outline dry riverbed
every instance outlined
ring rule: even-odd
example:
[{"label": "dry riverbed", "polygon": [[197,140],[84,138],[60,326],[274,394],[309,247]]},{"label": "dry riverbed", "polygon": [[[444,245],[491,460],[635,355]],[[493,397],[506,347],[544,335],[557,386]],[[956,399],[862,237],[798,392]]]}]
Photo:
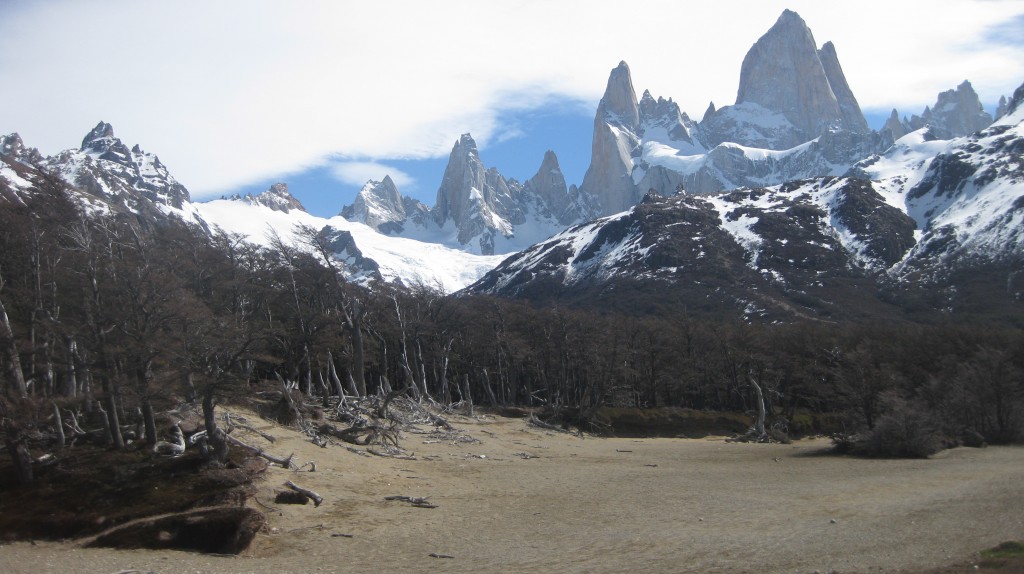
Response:
[{"label": "dry riverbed", "polygon": [[[956,448],[926,460],[868,460],[820,455],[828,440],[799,441],[789,445],[732,444],[720,439],[609,439],[552,432],[533,427],[521,419],[452,417],[455,435],[403,432],[401,445],[415,454],[415,461],[359,456],[340,446],[316,447],[305,436],[242,413],[262,430],[280,438],[268,451],[316,463],[316,472],[272,469],[264,475],[254,507],[266,511],[272,528],[239,557],[222,557],[170,551],[83,549],[72,543],[22,542],[0,546],[0,571],[9,573],[238,572],[608,572],[923,572],[943,564],[970,563],[976,552],[1006,540],[1024,540],[1024,447]],[[289,479],[325,498],[320,507],[274,504],[274,493]],[[385,497],[425,497],[432,509]]]}]

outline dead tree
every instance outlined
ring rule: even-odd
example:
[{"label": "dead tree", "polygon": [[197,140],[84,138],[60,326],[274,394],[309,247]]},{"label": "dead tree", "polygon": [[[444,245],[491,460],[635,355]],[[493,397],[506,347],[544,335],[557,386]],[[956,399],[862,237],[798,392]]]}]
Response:
[{"label": "dead tree", "polygon": [[[27,386],[22,367],[18,350],[17,340],[14,336],[8,316],[6,308],[3,303],[2,297],[0,300],[0,344],[3,344],[6,357],[12,380],[16,394],[21,398],[27,398]],[[0,294],[2,294],[4,283],[3,277],[0,274]]]},{"label": "dead tree", "polygon": [[764,396],[761,387],[755,378],[752,373],[748,373],[748,380],[755,392],[757,405],[757,415],[752,432],[755,436],[755,440],[760,441],[767,440],[768,436],[765,428],[766,410],[766,406]]}]

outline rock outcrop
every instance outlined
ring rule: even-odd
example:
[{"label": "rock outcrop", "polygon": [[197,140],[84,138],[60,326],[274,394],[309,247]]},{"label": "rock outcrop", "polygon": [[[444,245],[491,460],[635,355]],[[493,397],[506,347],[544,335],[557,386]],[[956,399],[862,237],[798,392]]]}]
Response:
[{"label": "rock outcrop", "polygon": [[574,218],[571,211],[571,199],[564,175],[560,168],[557,157],[554,151],[548,150],[545,154],[540,167],[534,176],[527,180],[524,185],[524,196],[534,196],[540,214],[557,220],[561,223],[567,225],[573,222]]},{"label": "rock outcrop", "polygon": [[948,133],[948,137],[960,137],[972,134],[989,126],[993,121],[993,117],[985,111],[978,96],[969,81],[965,80],[954,90],[947,90],[939,94],[936,103],[933,107],[926,107],[921,116],[914,115],[910,121],[910,130],[916,130],[928,125]]},{"label": "rock outcrop", "polygon": [[80,149],[64,151],[45,160],[44,165],[50,172],[59,174],[69,183],[99,198],[116,198],[131,210],[147,209],[145,205],[137,203],[140,197],[158,206],[166,205],[180,210],[190,199],[188,190],[174,179],[156,155],[145,152],[137,145],[130,149],[117,138],[111,125],[100,121],[84,138]]},{"label": "rock outcrop", "polygon": [[909,123],[905,120],[901,120],[896,109],[893,109],[889,117],[886,121],[881,130],[881,132],[889,132],[891,135],[894,141],[909,133]]},{"label": "rock outcrop", "polygon": [[262,205],[276,211],[288,213],[294,210],[301,211],[306,211],[304,207],[299,200],[290,194],[287,184],[279,182],[272,185],[265,191],[257,195],[247,194],[243,199],[254,205]]}]

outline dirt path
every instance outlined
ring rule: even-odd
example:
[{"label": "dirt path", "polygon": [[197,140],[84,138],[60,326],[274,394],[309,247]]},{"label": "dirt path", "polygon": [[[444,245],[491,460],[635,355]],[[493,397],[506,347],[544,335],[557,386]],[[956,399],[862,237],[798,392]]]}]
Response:
[{"label": "dirt path", "polygon": [[[816,456],[828,441],[803,441],[790,445],[728,444],[721,440],[579,438],[529,427],[523,420],[455,418],[452,423],[480,443],[436,442],[427,435],[405,433],[402,445],[416,453],[414,462],[357,456],[339,447],[318,448],[300,436],[261,422],[260,427],[282,438],[270,450],[317,462],[317,472],[270,471],[258,499],[281,510],[269,514],[273,532],[259,537],[245,556],[227,558],[172,552],[86,550],[59,543],[19,543],[0,547],[0,572],[117,572],[132,569],[162,573],[179,572],[596,572],[878,572],[911,571],[970,559],[973,552],[1009,539],[1024,539],[1024,448],[955,449],[921,461],[879,461]],[[320,493],[327,499],[320,507],[272,505],[272,491],[288,479]],[[383,498],[390,495],[423,496],[438,507],[430,510]]]}]

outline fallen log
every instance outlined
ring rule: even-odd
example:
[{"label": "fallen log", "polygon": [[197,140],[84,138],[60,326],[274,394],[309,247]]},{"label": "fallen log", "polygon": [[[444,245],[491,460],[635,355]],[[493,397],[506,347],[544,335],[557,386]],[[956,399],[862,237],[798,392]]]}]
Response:
[{"label": "fallen log", "polygon": [[286,458],[282,458],[271,455],[267,453],[262,449],[248,444],[230,435],[225,435],[226,439],[233,444],[251,451],[257,455],[267,460],[272,463],[277,464],[286,469],[290,468],[291,462],[295,455],[291,454]]},{"label": "fallen log", "polygon": [[390,453],[371,448],[367,448],[366,451],[373,455],[386,458],[391,458],[401,460],[417,460],[413,455],[394,454]]},{"label": "fallen log", "polygon": [[298,486],[293,481],[288,481],[284,484],[291,489],[308,497],[314,501],[314,504],[317,508],[323,501],[323,497],[311,490]]},{"label": "fallen log", "polygon": [[532,415],[527,419],[528,424],[541,428],[557,432],[567,432],[566,430],[556,425],[544,421]]},{"label": "fallen log", "polygon": [[396,500],[406,502],[413,506],[421,508],[437,508],[437,506],[430,503],[426,497],[412,497],[404,495],[393,495],[391,496],[386,496],[384,500]]},{"label": "fallen log", "polygon": [[231,417],[229,413],[225,413],[225,418],[228,423],[229,428],[233,426],[241,428],[259,435],[270,443],[275,443],[276,439],[275,437],[248,425],[241,423],[237,417]]}]

